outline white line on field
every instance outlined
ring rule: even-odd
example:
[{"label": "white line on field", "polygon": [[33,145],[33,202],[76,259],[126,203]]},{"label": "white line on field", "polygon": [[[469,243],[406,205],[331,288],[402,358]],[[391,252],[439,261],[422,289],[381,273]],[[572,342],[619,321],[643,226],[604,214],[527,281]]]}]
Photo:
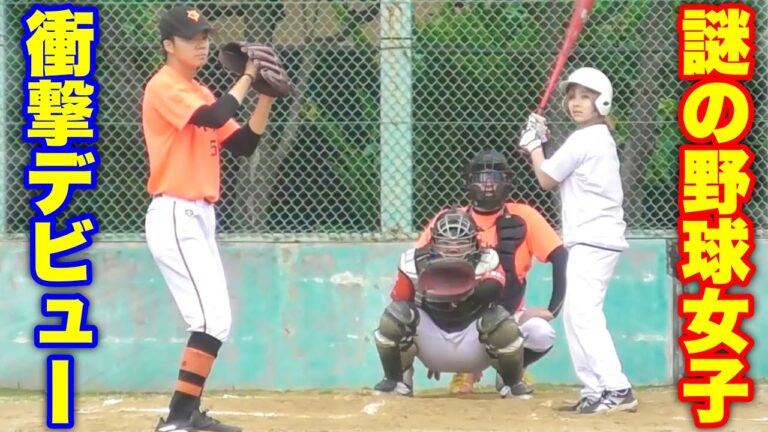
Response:
[{"label": "white line on field", "polygon": [[[212,415],[244,416],[255,417],[263,417],[268,418],[283,417],[307,419],[317,418],[336,419],[344,419],[356,417],[357,416],[351,414],[339,415],[320,415],[316,416],[306,415],[289,415],[272,412],[252,412],[230,411],[216,411],[212,410],[208,412]],[[124,408],[119,410],[119,412],[138,412],[143,413],[168,414],[168,408]],[[95,410],[87,413],[96,412]]]},{"label": "white line on field", "polygon": [[122,403],[124,399],[105,399],[100,405],[96,405],[89,407],[85,408],[81,408],[76,411],[79,414],[90,414],[100,412],[102,411],[101,407],[105,407]]},{"label": "white line on field", "polygon": [[366,414],[371,415],[375,415],[378,411],[380,407],[384,405],[385,401],[380,401],[382,402],[376,402],[365,405],[361,411]]},{"label": "white line on field", "polygon": [[[248,413],[244,412],[222,411],[210,411],[211,414],[228,415],[245,415],[257,417],[276,417],[281,416],[276,413],[268,412],[252,412]],[[168,408],[136,408],[131,407],[127,408],[123,408],[118,411],[123,412],[138,412],[151,413],[164,414],[169,412]]]},{"label": "white line on field", "polygon": [[91,414],[101,412],[102,410],[98,408],[92,408],[90,409],[80,409],[76,411],[78,415],[79,414]]}]

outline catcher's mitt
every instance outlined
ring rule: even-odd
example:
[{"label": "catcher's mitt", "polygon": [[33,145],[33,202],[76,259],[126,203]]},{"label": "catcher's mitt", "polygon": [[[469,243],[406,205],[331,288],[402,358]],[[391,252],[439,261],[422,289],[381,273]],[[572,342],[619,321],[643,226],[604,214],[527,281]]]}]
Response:
[{"label": "catcher's mitt", "polygon": [[292,85],[290,79],[282,67],[281,61],[273,49],[265,45],[241,42],[231,42],[221,46],[218,58],[223,67],[237,76],[242,75],[247,61],[252,61],[257,65],[258,73],[251,86],[261,94],[277,98],[286,96],[292,92]]},{"label": "catcher's mitt", "polygon": [[441,258],[430,262],[427,266],[418,276],[416,289],[423,293],[425,299],[430,302],[456,302],[464,300],[473,293],[476,285],[475,268],[471,263],[459,258]]}]

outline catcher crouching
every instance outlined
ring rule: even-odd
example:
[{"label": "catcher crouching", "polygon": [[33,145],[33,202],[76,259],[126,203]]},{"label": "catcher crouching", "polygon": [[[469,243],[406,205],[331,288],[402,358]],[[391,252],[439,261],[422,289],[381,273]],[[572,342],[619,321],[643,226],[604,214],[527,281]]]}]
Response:
[{"label": "catcher crouching", "polygon": [[492,249],[479,249],[477,241],[477,229],[469,214],[453,208],[443,213],[433,225],[431,242],[422,248],[410,249],[402,254],[395,284],[391,294],[392,300],[380,318],[379,326],[374,334],[377,349],[384,373],[384,379],[373,388],[377,391],[408,396],[413,395],[413,364],[417,356],[427,369],[437,372],[460,372],[470,370],[480,371],[492,366],[497,372],[497,388],[502,398],[512,396],[511,388],[520,382],[523,374],[523,338],[515,320],[505,308],[496,304],[504,288],[505,277],[496,252]]}]

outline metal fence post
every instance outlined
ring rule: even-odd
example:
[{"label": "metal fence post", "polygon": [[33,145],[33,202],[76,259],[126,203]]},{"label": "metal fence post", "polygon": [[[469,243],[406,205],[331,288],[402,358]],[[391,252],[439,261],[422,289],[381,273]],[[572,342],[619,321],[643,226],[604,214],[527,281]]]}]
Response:
[{"label": "metal fence post", "polygon": [[671,238],[666,240],[667,273],[672,280],[671,320],[672,326],[672,339],[670,348],[672,355],[672,377],[675,383],[685,376],[685,360],[682,352],[678,344],[678,341],[682,334],[682,329],[683,321],[678,314],[679,297],[686,292],[686,286],[682,284],[678,278],[677,271],[677,264],[680,258],[678,251],[678,238]]},{"label": "metal fence post", "polygon": [[[0,62],[0,104],[2,104],[2,111],[0,114],[0,140],[0,235],[5,235],[8,231],[6,222],[7,212],[7,192],[6,178],[8,174],[7,161],[7,153],[9,150],[7,144],[7,124],[6,117],[9,110],[5,89],[6,83],[6,78],[5,74],[8,56],[4,55]],[[6,21],[7,14],[6,13],[7,5],[5,1],[0,4],[0,45],[6,53],[9,49],[8,45],[9,39],[7,34]]]},{"label": "metal fence post", "polygon": [[381,5],[380,47],[381,61],[381,122],[380,126],[381,158],[381,229],[384,234],[400,232],[411,233],[413,205],[412,186],[413,171],[412,160],[413,137],[412,96],[412,0],[382,0]]}]

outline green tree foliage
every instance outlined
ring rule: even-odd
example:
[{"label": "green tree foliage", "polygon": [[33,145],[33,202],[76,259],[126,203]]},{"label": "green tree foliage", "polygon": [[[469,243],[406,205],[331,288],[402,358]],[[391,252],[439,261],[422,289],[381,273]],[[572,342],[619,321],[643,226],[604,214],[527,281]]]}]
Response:
[{"label": "green tree foliage", "polygon": [[[480,1],[461,2],[416,2],[413,38],[413,226],[418,229],[438,208],[465,200],[462,173],[465,164],[478,150],[495,149],[507,154],[515,174],[513,198],[536,205],[557,226],[559,213],[557,193],[544,193],[536,186],[528,161],[515,148],[524,119],[536,107],[558,51],[571,13],[571,1]],[[338,27],[336,35],[316,36],[307,28],[302,42],[281,47],[285,65],[294,76],[301,76],[302,98],[298,111],[287,103],[276,104],[269,148],[293,126],[295,130],[286,155],[277,159],[276,181],[261,198],[264,210],[255,211],[233,186],[242,174],[232,160],[225,160],[225,202],[221,208],[223,230],[235,233],[374,233],[380,230],[380,52],[378,36],[379,1],[305,3],[304,13],[323,7]],[[622,162],[627,216],[632,231],[674,231],[677,218],[678,148],[684,141],[677,123],[678,102],[691,83],[677,79],[677,18],[679,2],[654,0],[599,1],[563,73],[587,64],[604,70],[612,79],[615,90],[616,137]],[[99,0],[102,40],[98,56],[100,150],[102,161],[98,190],[77,195],[71,214],[95,211],[105,232],[142,233],[145,204],[146,159],[140,128],[140,100],[142,84],[162,61],[156,30],[157,12],[167,4],[159,1],[129,2]],[[31,214],[21,182],[24,165],[28,163],[28,148],[20,149],[23,60],[19,49],[5,49],[7,163],[8,227],[15,232],[25,232]],[[766,148],[766,62],[759,63],[754,79],[746,85],[755,100],[755,124],[748,140],[756,154],[755,169],[759,183],[750,205],[755,213],[766,213],[761,185]],[[561,96],[555,92],[545,113],[551,122],[553,152],[574,128],[561,110]],[[275,1],[258,3],[271,25],[245,29],[273,33],[277,25],[298,9]],[[12,40],[21,40],[20,18],[33,2],[6,3],[7,33]],[[216,86],[217,95],[226,90],[227,78],[213,62],[203,72],[203,80]],[[213,16],[226,16],[244,6],[234,2],[204,5]],[[758,12],[757,35],[766,34],[766,20]],[[761,12],[766,12],[764,2],[747,2]],[[764,37],[757,44],[765,59]],[[256,211],[258,221],[248,222]]]}]

